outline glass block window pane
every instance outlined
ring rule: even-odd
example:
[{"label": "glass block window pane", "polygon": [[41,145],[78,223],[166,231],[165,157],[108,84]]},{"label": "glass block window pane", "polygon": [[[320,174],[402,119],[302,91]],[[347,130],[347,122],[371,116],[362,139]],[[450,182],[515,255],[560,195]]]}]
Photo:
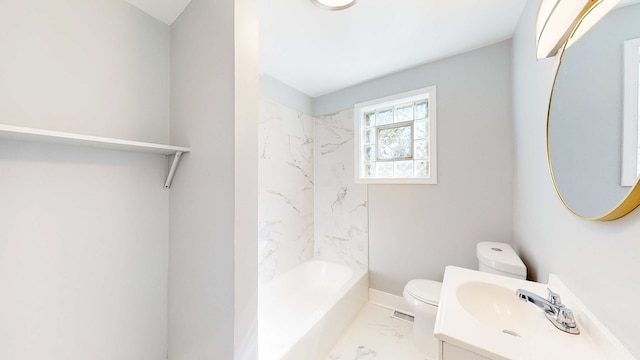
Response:
[{"label": "glass block window pane", "polygon": [[395,121],[396,123],[409,121],[414,119],[413,118],[413,107],[414,109],[413,103],[409,103],[411,104],[407,104],[395,107]]},{"label": "glass block window pane", "polygon": [[413,152],[412,149],[413,145],[412,132],[412,125],[406,125],[389,128],[379,128],[377,137],[378,143],[378,160],[390,160],[411,158]]},{"label": "glass block window pane", "polygon": [[427,121],[425,120],[418,120],[414,122],[415,130],[415,136],[414,134],[415,139],[426,139],[428,136],[428,132]]},{"label": "glass block window pane", "polygon": [[414,173],[414,163],[411,159],[406,161],[395,161],[394,164],[394,177],[413,177]]},{"label": "glass block window pane", "polygon": [[380,163],[376,163],[376,176],[382,178],[392,178],[393,176],[393,162],[378,162]]},{"label": "glass block window pane", "polygon": [[428,103],[429,102],[425,101],[424,102],[420,102],[416,104],[415,109],[415,119],[422,119],[428,117]]},{"label": "glass block window pane", "polygon": [[368,162],[375,161],[376,159],[375,150],[375,146],[365,146],[364,151],[364,160]]},{"label": "glass block window pane", "polygon": [[415,150],[414,159],[426,159],[428,156],[428,142],[425,140],[415,141]]},{"label": "glass block window pane", "polygon": [[429,169],[428,164],[426,160],[416,160],[414,161],[415,165],[415,175],[421,177],[425,177],[429,176]]},{"label": "glass block window pane", "polygon": [[364,122],[364,126],[366,127],[370,127],[375,125],[375,112],[372,112],[365,114]]},{"label": "glass block window pane", "polygon": [[393,122],[393,109],[384,109],[386,110],[379,111],[377,112],[376,117],[376,126],[392,124]]},{"label": "glass block window pane", "polygon": [[365,140],[365,144],[374,144],[375,142],[376,134],[375,136],[376,131],[375,128],[368,128],[366,129],[365,130],[364,138]]},{"label": "glass block window pane", "polygon": [[376,164],[375,162],[365,163],[365,176],[370,177],[374,177],[376,174]]},{"label": "glass block window pane", "polygon": [[[435,103],[435,86],[421,89],[355,105],[354,121],[356,138],[357,162],[356,182],[375,183],[407,183],[436,184],[435,124],[436,120]],[[431,113],[431,104],[435,110]]]}]

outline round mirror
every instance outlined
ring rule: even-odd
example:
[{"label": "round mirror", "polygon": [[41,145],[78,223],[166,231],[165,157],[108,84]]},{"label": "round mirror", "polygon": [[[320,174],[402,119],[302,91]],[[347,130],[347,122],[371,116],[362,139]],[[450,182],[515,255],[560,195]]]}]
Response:
[{"label": "round mirror", "polygon": [[547,146],[549,165],[556,190],[565,206],[578,217],[590,220],[611,220],[624,216],[640,204],[640,187],[638,183],[640,157],[638,116],[640,50],[640,4],[633,4],[612,11],[570,48],[562,53],[551,96],[547,126]]}]

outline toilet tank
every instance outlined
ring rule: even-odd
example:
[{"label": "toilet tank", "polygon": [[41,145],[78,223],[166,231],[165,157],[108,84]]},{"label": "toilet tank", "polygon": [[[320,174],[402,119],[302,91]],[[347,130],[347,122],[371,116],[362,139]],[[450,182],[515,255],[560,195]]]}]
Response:
[{"label": "toilet tank", "polygon": [[477,244],[477,256],[479,263],[478,270],[484,272],[491,273],[514,278],[522,279],[526,279],[527,271],[526,267],[522,261],[509,244],[497,242],[481,242]]}]

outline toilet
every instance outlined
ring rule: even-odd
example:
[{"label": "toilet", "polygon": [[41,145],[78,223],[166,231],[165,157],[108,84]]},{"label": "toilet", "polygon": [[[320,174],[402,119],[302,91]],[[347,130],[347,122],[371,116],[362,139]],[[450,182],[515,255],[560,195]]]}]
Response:
[{"label": "toilet", "polygon": [[[435,321],[442,283],[436,281],[423,279],[415,279],[407,283],[402,294],[415,317],[412,332],[414,344],[430,358],[435,359],[437,342],[433,335]],[[509,244],[496,242],[479,242],[476,248],[476,253],[478,260],[478,270],[484,272],[520,279],[526,279],[527,268]]]}]

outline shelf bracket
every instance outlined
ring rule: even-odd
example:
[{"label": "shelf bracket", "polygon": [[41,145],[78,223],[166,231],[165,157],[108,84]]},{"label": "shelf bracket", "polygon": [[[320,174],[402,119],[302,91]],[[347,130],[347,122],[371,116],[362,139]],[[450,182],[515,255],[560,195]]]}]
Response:
[{"label": "shelf bracket", "polygon": [[178,151],[174,154],[173,158],[167,177],[164,187],[165,189],[169,189],[171,186],[172,181],[179,162],[183,152]]}]

